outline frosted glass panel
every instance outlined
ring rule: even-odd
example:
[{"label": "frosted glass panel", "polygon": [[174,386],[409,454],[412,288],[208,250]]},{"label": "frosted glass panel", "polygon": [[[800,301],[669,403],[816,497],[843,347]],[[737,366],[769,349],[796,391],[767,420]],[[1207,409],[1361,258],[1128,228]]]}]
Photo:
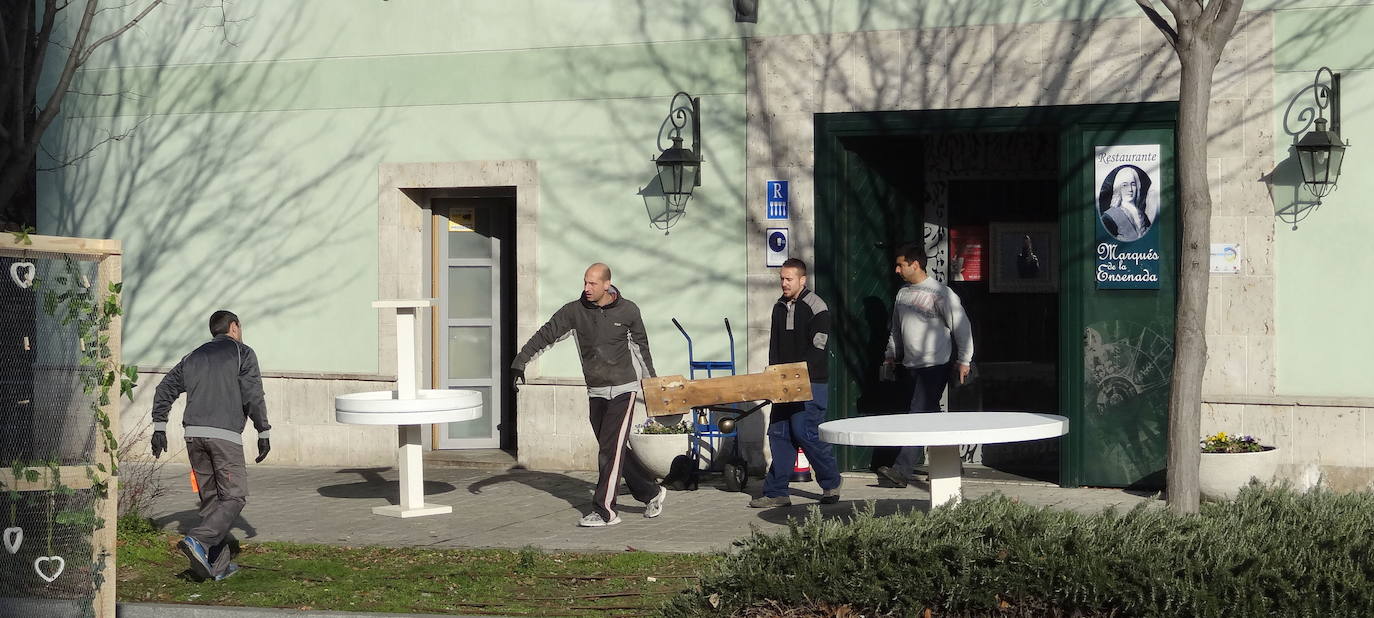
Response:
[{"label": "frosted glass panel", "polygon": [[449,318],[491,318],[492,298],[492,287],[491,268],[486,266],[476,267],[448,267],[448,292]]},{"label": "frosted glass panel", "polygon": [[493,404],[489,387],[465,387],[454,387],[463,390],[474,390],[482,393],[483,405],[483,415],[477,419],[447,424],[447,439],[491,438],[493,434]]},{"label": "frosted glass panel", "polygon": [[461,207],[449,209],[449,231],[448,238],[450,258],[488,258],[492,257],[491,222],[490,209],[486,207]]},{"label": "frosted glass panel", "polygon": [[485,326],[475,326],[473,327],[449,327],[448,334],[449,379],[490,378],[492,366],[492,328]]}]

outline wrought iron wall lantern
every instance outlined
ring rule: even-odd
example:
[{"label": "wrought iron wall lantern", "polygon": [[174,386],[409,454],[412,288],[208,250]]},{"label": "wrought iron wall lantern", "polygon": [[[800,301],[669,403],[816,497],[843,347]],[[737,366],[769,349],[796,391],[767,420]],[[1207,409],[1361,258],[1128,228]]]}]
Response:
[{"label": "wrought iron wall lantern", "polygon": [[[695,187],[700,186],[701,149],[699,100],[684,92],[678,92],[671,98],[669,115],[659,133],[660,155],[655,159],[657,174],[670,219],[682,215]],[[691,148],[684,148],[682,134],[689,124],[691,135]],[[664,128],[672,144],[666,149],[660,148],[664,134]]]},{"label": "wrought iron wall lantern", "polygon": [[[1314,82],[1314,96],[1316,100],[1317,116],[1312,130],[1302,137],[1295,146],[1300,165],[1304,183],[1319,201],[1334,190],[1340,173],[1345,151],[1348,146],[1340,137],[1340,75],[1332,72],[1328,67],[1322,67],[1317,72]],[[1330,108],[1330,130],[1323,112]],[[1329,86],[1322,82],[1323,72],[1329,76]]]}]

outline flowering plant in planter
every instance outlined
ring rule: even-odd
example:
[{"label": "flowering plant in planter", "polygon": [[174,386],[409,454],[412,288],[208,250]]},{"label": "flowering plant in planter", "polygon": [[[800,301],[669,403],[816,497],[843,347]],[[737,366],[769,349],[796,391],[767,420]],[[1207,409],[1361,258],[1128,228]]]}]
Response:
[{"label": "flowering plant in planter", "polygon": [[687,434],[692,433],[692,426],[685,420],[669,425],[660,423],[653,418],[649,418],[644,423],[635,425],[636,433],[653,435],[670,434]]},{"label": "flowering plant in planter", "polygon": [[1249,435],[1235,435],[1219,432],[1201,439],[1200,445],[1202,453],[1239,453],[1258,452],[1266,450],[1257,439]]}]

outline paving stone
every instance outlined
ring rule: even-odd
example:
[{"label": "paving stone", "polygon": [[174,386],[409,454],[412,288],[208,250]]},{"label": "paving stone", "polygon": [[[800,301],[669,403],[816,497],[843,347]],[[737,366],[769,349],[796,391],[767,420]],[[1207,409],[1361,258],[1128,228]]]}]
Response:
[{"label": "paving stone", "polygon": [[[878,487],[872,474],[847,474],[840,503],[819,506],[820,488],[814,483],[793,483],[791,507],[752,510],[746,504],[761,489],[758,480],[750,483],[751,493],[728,492],[716,479],[703,483],[698,491],[670,491],[663,515],[654,519],[642,518],[643,505],[624,492],[618,499],[622,525],[597,529],[579,528],[576,521],[589,512],[595,480],[594,472],[499,471],[442,467],[425,470],[426,502],[453,506],[453,514],[401,520],[372,514],[371,508],[396,502],[398,472],[389,468],[299,468],[249,465],[249,501],[233,531],[239,539],[252,542],[279,541],[358,546],[416,546],[450,548],[517,548],[533,546],[543,550],[694,552],[724,551],[754,528],[767,532],[784,530],[789,518],[802,519],[814,505],[827,517],[846,518],[871,500],[879,514],[929,509],[929,495],[924,483],[900,489]],[[1162,504],[1150,496],[1116,489],[1085,488],[1067,489],[1046,484],[979,481],[964,482],[964,494],[968,500],[1000,492],[1028,504],[1091,513],[1111,506],[1126,510],[1141,502]],[[170,489],[148,513],[164,528],[182,532],[198,521],[195,498],[188,485],[186,465],[169,463],[162,468],[164,481]]]}]

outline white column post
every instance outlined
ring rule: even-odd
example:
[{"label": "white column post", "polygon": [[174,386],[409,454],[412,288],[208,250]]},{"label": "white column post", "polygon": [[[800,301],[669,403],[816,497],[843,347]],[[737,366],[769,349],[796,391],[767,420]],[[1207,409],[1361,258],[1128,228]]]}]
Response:
[{"label": "white column post", "polygon": [[958,445],[943,445],[939,446],[926,446],[932,508],[947,504],[958,504],[961,499],[961,465]]},{"label": "white column post", "polygon": [[[422,508],[424,504],[421,426],[417,425],[399,425],[398,430],[399,451],[398,457],[400,493],[399,502],[402,511]],[[396,317],[397,383],[397,400],[413,400],[417,398],[415,367],[415,331],[417,307],[398,307]]]}]

